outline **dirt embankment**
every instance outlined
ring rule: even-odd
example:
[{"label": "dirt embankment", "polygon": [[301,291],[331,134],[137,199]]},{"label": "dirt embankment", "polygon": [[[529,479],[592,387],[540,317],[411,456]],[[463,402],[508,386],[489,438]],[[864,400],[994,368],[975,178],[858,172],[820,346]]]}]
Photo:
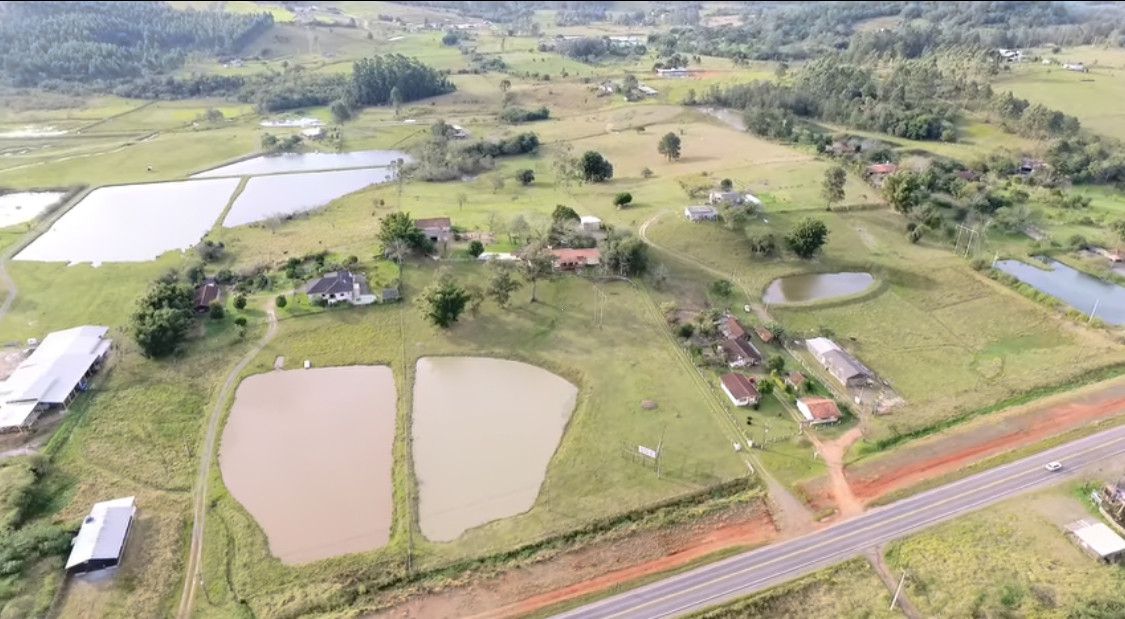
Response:
[{"label": "dirt embankment", "polygon": [[764,503],[757,502],[707,517],[691,524],[633,534],[610,542],[597,544],[561,554],[543,561],[465,586],[415,598],[381,613],[376,617],[452,617],[497,618],[522,616],[559,603],[602,591],[652,575],[674,569],[721,550],[759,545],[771,540],[778,534]]},{"label": "dirt embankment", "polygon": [[[1125,377],[1029,404],[976,420],[960,428],[910,444],[885,456],[847,467],[846,477],[853,494],[859,501],[868,504],[890,493],[951,473],[985,459],[1015,449],[1035,444],[1051,437],[1120,415],[1125,413]],[[803,486],[814,508],[832,507],[832,489],[827,479],[817,479]]]}]

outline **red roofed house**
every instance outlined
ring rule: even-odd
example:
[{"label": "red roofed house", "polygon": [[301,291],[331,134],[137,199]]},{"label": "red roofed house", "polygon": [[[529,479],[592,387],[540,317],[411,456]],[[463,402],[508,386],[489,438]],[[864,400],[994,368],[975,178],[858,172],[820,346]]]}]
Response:
[{"label": "red roofed house", "polygon": [[833,400],[825,398],[802,398],[797,400],[797,406],[802,415],[810,425],[814,425],[826,423],[834,423],[840,420],[841,414],[836,404]]},{"label": "red roofed house", "polygon": [[720,326],[721,331],[727,338],[737,339],[746,338],[747,332],[735,316],[727,315],[722,320]]},{"label": "red roofed house", "polygon": [[785,378],[785,383],[790,386],[799,391],[803,388],[807,381],[806,377],[801,372],[795,371],[790,371]]},{"label": "red roofed house", "polygon": [[557,270],[575,270],[587,267],[596,266],[600,264],[600,250],[596,248],[580,249],[561,248],[550,250],[554,257],[554,268]]},{"label": "red roofed house", "polygon": [[866,170],[866,177],[871,184],[877,187],[881,187],[886,177],[897,171],[897,165],[891,163],[871,164]]},{"label": "red roofed house", "polygon": [[450,217],[437,217],[439,218],[419,219],[415,220],[415,227],[422,231],[425,236],[433,243],[446,243],[452,239],[452,229]]},{"label": "red roofed house", "polygon": [[760,400],[760,395],[756,387],[754,380],[744,375],[736,373],[729,373],[721,376],[721,386],[724,392],[735,406],[742,407],[756,405]]},{"label": "red roofed house", "polygon": [[758,326],[754,328],[756,333],[763,343],[771,343],[774,339],[774,334],[770,330],[763,326]]},{"label": "red roofed house", "polygon": [[728,366],[732,368],[736,368],[759,364],[762,360],[762,354],[750,343],[744,339],[727,338],[716,345],[717,351],[721,353]]},{"label": "red roofed house", "polygon": [[201,313],[208,311],[212,303],[218,301],[221,295],[221,287],[212,279],[209,278],[195,289],[194,302],[194,308],[196,312]]}]

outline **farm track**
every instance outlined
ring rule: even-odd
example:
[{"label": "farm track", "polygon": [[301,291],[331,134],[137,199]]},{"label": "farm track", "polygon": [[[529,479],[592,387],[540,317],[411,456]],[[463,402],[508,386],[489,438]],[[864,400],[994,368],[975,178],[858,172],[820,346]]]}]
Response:
[{"label": "farm track", "polygon": [[242,372],[251,362],[277,336],[278,322],[273,299],[267,307],[268,323],[267,331],[255,346],[246,353],[229,372],[209,412],[206,433],[200,454],[199,467],[193,495],[192,534],[185,571],[184,586],[176,616],[185,619],[191,616],[195,606],[196,595],[202,583],[202,557],[207,503],[208,485],[219,424],[226,404],[229,400]]}]

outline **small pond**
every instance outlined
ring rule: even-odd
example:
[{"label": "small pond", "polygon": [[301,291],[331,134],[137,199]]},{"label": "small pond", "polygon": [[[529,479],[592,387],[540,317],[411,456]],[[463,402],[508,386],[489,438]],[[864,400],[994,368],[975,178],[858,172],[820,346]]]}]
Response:
[{"label": "small pond", "polygon": [[503,359],[464,357],[434,357],[418,359],[415,379],[412,424],[414,464],[419,486],[419,525],[426,538],[441,542],[454,540],[469,528],[528,511],[534,504],[552,458],[576,404],[578,389],[566,380],[539,367]]},{"label": "small pond", "polygon": [[16,256],[14,260],[77,263],[128,262],[149,261],[170,250],[185,250],[197,244],[219,217],[239,183],[239,178],[197,180],[102,187],[91,192]]},{"label": "small pond", "polygon": [[796,275],[777,279],[770,283],[762,300],[767,304],[806,303],[853,295],[864,291],[875,284],[875,279],[871,274],[862,272],[843,272],[839,273],[815,273]]},{"label": "small pond", "polygon": [[319,171],[346,168],[375,167],[390,167],[395,160],[400,158],[410,161],[410,156],[402,151],[386,150],[370,150],[344,153],[290,153],[255,157],[195,174],[192,178],[257,175],[281,173]]},{"label": "small pond", "polygon": [[30,221],[51,206],[57,203],[65,194],[61,192],[18,192],[0,195],[0,228],[3,228]]},{"label": "small pond", "polygon": [[350,553],[369,551],[384,546],[389,539],[393,508],[392,489],[392,452],[396,413],[396,395],[392,371],[387,366],[352,366],[268,372],[246,378],[238,387],[223,436],[218,460],[224,484],[260,525],[267,536],[271,553],[290,566]]},{"label": "small pond", "polygon": [[1097,303],[1096,316],[1108,324],[1119,325],[1125,324],[1125,287],[1093,277],[1054,260],[1045,260],[1049,268],[1042,268],[1016,260],[1001,260],[994,265],[997,269],[1008,274],[1029,285],[1070,305],[1081,312],[1089,314]]},{"label": "small pond", "polygon": [[279,215],[283,216],[312,210],[321,207],[338,198],[371,185],[390,181],[394,173],[388,168],[368,168],[362,169],[263,176],[250,178],[242,192],[236,199],[223,223],[224,227],[232,227],[268,219]]}]

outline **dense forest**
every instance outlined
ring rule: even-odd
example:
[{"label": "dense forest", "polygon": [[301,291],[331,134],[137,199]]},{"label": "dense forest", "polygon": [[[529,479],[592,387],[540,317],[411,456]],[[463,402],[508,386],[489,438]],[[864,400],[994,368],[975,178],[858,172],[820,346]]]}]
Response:
[{"label": "dense forest", "polygon": [[[809,59],[831,52],[844,51],[853,62],[873,57],[914,58],[942,49],[967,48],[1026,47],[1043,44],[1073,45],[1097,43],[1125,44],[1125,11],[1119,6],[1037,2],[843,2],[839,3],[777,3],[740,7],[746,18],[741,26],[684,26],[649,36],[649,44],[665,55],[676,53],[714,55],[743,60]],[[877,18],[899,18],[902,27],[858,29],[860,23]]]},{"label": "dense forest", "polygon": [[274,23],[269,14],[241,15],[216,11],[178,11],[163,3],[149,2],[3,2],[0,9],[0,80],[16,86],[59,86],[69,83],[82,83],[87,88],[121,84],[148,74],[165,72],[180,67],[189,51],[219,54],[235,52]]}]

